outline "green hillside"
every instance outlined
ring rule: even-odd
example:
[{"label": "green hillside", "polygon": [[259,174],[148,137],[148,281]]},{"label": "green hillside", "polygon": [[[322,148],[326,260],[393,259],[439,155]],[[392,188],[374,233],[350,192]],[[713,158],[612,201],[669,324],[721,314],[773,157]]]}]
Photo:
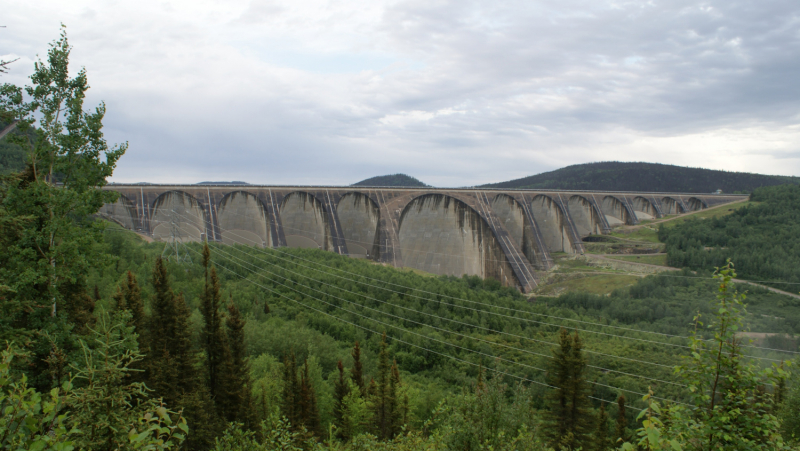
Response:
[{"label": "green hillside", "polygon": [[403,174],[390,174],[392,175],[377,176],[363,180],[352,185],[353,186],[368,186],[391,187],[427,187],[430,186],[413,177]]},{"label": "green hillside", "polygon": [[[698,269],[720,266],[729,258],[736,262],[738,272],[743,279],[800,283],[800,243],[797,239],[800,229],[800,186],[785,185],[776,187],[758,188],[751,196],[752,204],[738,209],[727,215],[710,219],[691,219],[671,227],[662,224],[658,233],[659,239],[666,244],[667,262],[670,266]],[[790,285],[779,283],[774,287],[794,291]]]},{"label": "green hillside", "polygon": [[759,187],[791,183],[800,183],[800,177],[777,176],[686,167],[653,163],[599,162],[574,165],[553,171],[505,182],[483,185],[487,188],[603,190],[604,191],[641,191],[710,193],[719,189],[727,193],[748,193]]}]

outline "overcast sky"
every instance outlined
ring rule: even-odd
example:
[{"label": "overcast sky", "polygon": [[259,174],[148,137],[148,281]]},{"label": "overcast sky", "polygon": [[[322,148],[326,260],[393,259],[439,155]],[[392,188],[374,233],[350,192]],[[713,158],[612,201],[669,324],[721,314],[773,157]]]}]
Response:
[{"label": "overcast sky", "polygon": [[49,43],[58,37],[60,22],[66,23],[72,50],[72,69],[86,68],[91,88],[86,107],[106,101],[106,136],[110,143],[128,141],[131,147],[119,163],[113,182],[186,182],[237,180],[267,184],[349,184],[371,176],[403,172],[436,186],[460,186],[509,180],[578,163],[609,160],[654,162],[771,174],[800,175],[800,4],[797,0],[709,1],[627,1],[314,0],[138,1],[1,0],[0,59],[21,58],[0,81],[26,85],[37,55],[45,56]]}]

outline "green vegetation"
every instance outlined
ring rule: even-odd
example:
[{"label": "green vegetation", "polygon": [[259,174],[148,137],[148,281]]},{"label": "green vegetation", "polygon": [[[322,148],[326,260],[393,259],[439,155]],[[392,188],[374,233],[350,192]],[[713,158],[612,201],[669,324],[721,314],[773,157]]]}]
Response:
[{"label": "green vegetation", "polygon": [[[751,204],[730,212],[726,215],[707,219],[690,219],[678,225],[659,228],[659,237],[666,245],[669,266],[698,269],[720,266],[729,258],[736,262],[737,270],[744,279],[767,281],[800,282],[800,242],[796,239],[800,234],[800,187],[792,184],[758,189],[751,196]],[[776,288],[787,288],[778,284]]]},{"label": "green vegetation", "polygon": [[667,254],[651,255],[644,254],[642,255],[630,255],[608,256],[606,257],[608,258],[616,260],[632,262],[646,264],[663,266],[667,266]]},{"label": "green vegetation", "polygon": [[393,175],[377,176],[363,180],[352,185],[353,186],[393,187],[427,187],[430,186],[413,177],[403,174],[391,174]]},{"label": "green vegetation", "polygon": [[790,183],[796,184],[800,182],[797,177],[773,176],[749,173],[733,172],[650,163],[600,162],[574,165],[553,171],[505,182],[483,185],[488,188],[541,189],[624,191],[710,193],[720,189],[726,193],[751,193],[755,188]]}]

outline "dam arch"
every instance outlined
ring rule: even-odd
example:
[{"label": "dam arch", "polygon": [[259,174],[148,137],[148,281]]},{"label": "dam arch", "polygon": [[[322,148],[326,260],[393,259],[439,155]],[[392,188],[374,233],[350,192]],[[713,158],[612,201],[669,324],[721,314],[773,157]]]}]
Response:
[{"label": "dam arch", "polygon": [[316,248],[326,250],[332,250],[333,246],[327,213],[322,202],[317,199],[313,194],[303,191],[295,191],[286,195],[280,204],[279,212],[287,246],[301,248]]},{"label": "dam arch", "polygon": [[475,275],[485,278],[494,278],[507,286],[517,286],[519,283],[502,249],[487,223],[478,212],[462,201],[447,195],[435,193],[421,195],[410,200],[400,213],[398,239],[403,258],[403,266],[410,267],[434,274],[458,276],[467,275]]},{"label": "dam arch", "polygon": [[666,215],[670,215],[686,213],[683,207],[679,201],[671,197],[662,197],[661,201],[663,213]]},{"label": "dam arch", "polygon": [[222,242],[226,244],[240,244],[249,246],[272,247],[270,228],[270,217],[264,204],[254,195],[248,192],[239,190],[227,194],[220,200],[217,210],[217,220],[220,228]]},{"label": "dam arch", "polygon": [[112,221],[129,230],[136,230],[136,223],[137,213],[135,205],[130,199],[123,195],[118,193],[119,195],[116,201],[112,203],[107,203],[102,206],[98,212],[99,215],[105,219]]},{"label": "dam arch", "polygon": [[633,198],[631,205],[638,220],[651,220],[656,218],[659,216],[657,211],[655,207],[652,202],[648,199],[642,196],[638,196]]},{"label": "dam arch", "polygon": [[689,211],[698,211],[708,207],[708,204],[703,200],[696,197],[691,197],[686,200],[686,204]]},{"label": "dam arch", "polygon": [[380,217],[380,210],[377,204],[366,194],[359,192],[349,192],[342,195],[336,206],[336,211],[349,256],[356,258],[368,258],[374,260],[379,260],[380,256],[379,233]]},{"label": "dam arch", "polygon": [[608,195],[603,198],[601,206],[602,211],[605,216],[608,223],[611,227],[627,224],[633,224],[633,221],[628,210],[620,199],[612,195]]},{"label": "dam arch", "polygon": [[566,214],[558,204],[549,196],[542,194],[534,197],[531,201],[531,211],[544,242],[547,247],[549,252],[559,252],[574,253],[575,251],[570,235],[569,225]]},{"label": "dam arch", "polygon": [[540,262],[549,258],[544,255],[546,249],[541,249],[536,240],[534,227],[526,213],[524,205],[509,195],[500,193],[493,197],[490,203],[491,209],[502,222],[512,241],[522,252],[530,264],[537,266],[541,266]]},{"label": "dam arch", "polygon": [[585,197],[580,195],[574,195],[568,199],[568,209],[580,237],[582,238],[591,235],[599,235],[603,233],[603,227],[602,212],[597,210],[594,204]]},{"label": "dam arch", "polygon": [[206,231],[206,226],[208,222],[205,209],[196,198],[185,192],[176,190],[171,190],[163,193],[154,200],[151,210],[150,226],[154,240],[166,240],[172,238],[173,228],[173,221],[175,224],[174,229],[177,234],[176,239],[182,242],[201,242]]}]

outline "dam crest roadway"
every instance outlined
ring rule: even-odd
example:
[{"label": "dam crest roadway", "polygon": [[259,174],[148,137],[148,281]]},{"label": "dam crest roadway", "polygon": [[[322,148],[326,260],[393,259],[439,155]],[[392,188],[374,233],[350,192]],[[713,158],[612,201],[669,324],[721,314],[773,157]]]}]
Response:
[{"label": "dam crest roadway", "polygon": [[744,195],[629,192],[358,187],[226,185],[136,185],[113,184],[103,188],[121,194],[116,202],[102,207],[98,215],[155,240],[177,239],[184,242],[209,240],[223,243],[275,248],[280,247],[316,248],[399,267],[408,267],[439,275],[492,277],[509,286],[528,292],[537,286],[537,273],[553,267],[552,252],[584,254],[583,237],[607,233],[615,226],[695,211],[744,199]]}]

